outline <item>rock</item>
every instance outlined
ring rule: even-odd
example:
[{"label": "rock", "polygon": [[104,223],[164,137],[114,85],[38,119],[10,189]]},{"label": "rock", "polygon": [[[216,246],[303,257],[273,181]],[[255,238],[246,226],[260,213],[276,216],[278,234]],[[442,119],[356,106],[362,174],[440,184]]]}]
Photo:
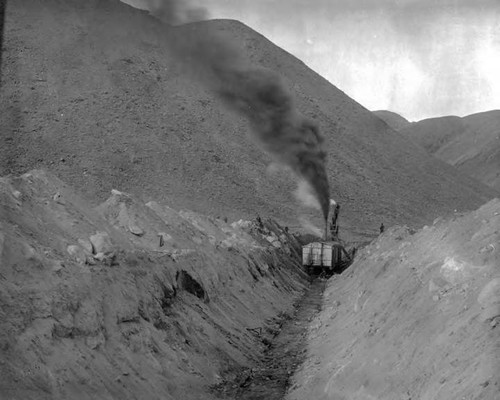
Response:
[{"label": "rock", "polygon": [[53,197],[53,200],[57,203],[63,205],[65,204],[64,198],[62,196],[58,191]]},{"label": "rock", "polygon": [[138,225],[135,221],[134,217],[130,215],[128,210],[126,204],[122,202],[119,205],[119,210],[118,219],[120,226],[125,228],[131,233],[137,236],[143,236],[145,232]]},{"label": "rock", "polygon": [[144,235],[144,231],[136,224],[132,221],[130,221],[128,225],[128,228],[131,233],[137,236],[142,236]]},{"label": "rock", "polygon": [[444,221],[443,217],[440,216],[438,217],[433,221],[433,225],[435,225],[439,223],[440,222]]},{"label": "rock", "polygon": [[446,257],[443,264],[440,269],[441,275],[449,282],[453,284],[457,284],[459,282],[464,280],[468,274],[467,269],[467,264],[461,261],[456,260],[452,257]]},{"label": "rock", "polygon": [[495,248],[494,244],[489,244],[487,245],[482,247],[479,251],[479,253],[489,253],[495,250]]},{"label": "rock", "polygon": [[64,264],[60,261],[55,261],[52,267],[52,271],[57,272],[61,270],[64,266]]},{"label": "rock", "polygon": [[159,240],[158,245],[159,243],[159,247],[163,247],[165,244],[165,242],[172,240],[172,236],[164,232],[159,232],[157,236],[158,236]]},{"label": "rock", "polygon": [[101,322],[100,318],[96,309],[98,306],[89,298],[81,300],[78,309],[73,316],[73,324],[75,329],[82,334],[90,336],[96,335],[100,332],[101,326]]},{"label": "rock", "polygon": [[443,278],[439,276],[432,278],[429,282],[429,292],[435,292],[443,290],[445,291],[450,289],[451,287],[448,281],[447,281]]},{"label": "rock", "polygon": [[93,250],[93,254],[104,253],[105,253],[112,250],[112,246],[111,241],[108,234],[105,232],[97,232],[97,233],[91,236],[90,239],[91,244],[92,242]]},{"label": "rock", "polygon": [[500,304],[500,278],[495,278],[486,284],[481,291],[479,295],[477,300],[483,309],[488,307],[492,305]]},{"label": "rock", "polygon": [[117,265],[118,264],[117,260],[116,253],[112,251],[105,252],[107,253],[101,252],[97,253],[93,258],[109,266]]},{"label": "rock", "polygon": [[87,256],[86,252],[83,248],[78,245],[68,245],[67,250],[68,254],[76,261],[79,263],[83,264],[86,262],[86,258]]},{"label": "rock", "polygon": [[91,265],[95,265],[96,263],[96,262],[93,256],[89,255],[87,255],[85,262],[85,264]]},{"label": "rock", "polygon": [[78,239],[78,242],[81,247],[89,254],[92,254],[93,252],[93,248],[92,244],[89,240],[85,239]]},{"label": "rock", "polygon": [[237,221],[230,224],[231,227],[235,229],[242,228],[248,228],[253,224],[251,223],[253,222],[240,219],[240,220]]},{"label": "rock", "polygon": [[85,338],[85,342],[88,347],[94,350],[95,349],[99,347],[105,343],[105,339],[103,333],[101,332],[97,332],[99,333],[95,336],[89,336]]}]

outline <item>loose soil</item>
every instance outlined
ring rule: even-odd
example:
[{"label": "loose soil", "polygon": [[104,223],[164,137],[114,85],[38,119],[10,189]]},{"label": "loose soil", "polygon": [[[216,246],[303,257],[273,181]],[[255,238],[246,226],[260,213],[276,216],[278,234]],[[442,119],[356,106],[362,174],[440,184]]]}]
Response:
[{"label": "loose soil", "polygon": [[231,398],[243,400],[274,400],[283,399],[289,384],[289,380],[299,365],[305,360],[308,328],[311,322],[321,309],[323,294],[328,280],[318,277],[312,281],[311,286],[297,304],[292,314],[284,314],[278,319],[265,331],[254,331],[268,347],[264,352],[263,358],[252,367],[236,372],[227,372],[227,379],[213,389],[223,398]]}]

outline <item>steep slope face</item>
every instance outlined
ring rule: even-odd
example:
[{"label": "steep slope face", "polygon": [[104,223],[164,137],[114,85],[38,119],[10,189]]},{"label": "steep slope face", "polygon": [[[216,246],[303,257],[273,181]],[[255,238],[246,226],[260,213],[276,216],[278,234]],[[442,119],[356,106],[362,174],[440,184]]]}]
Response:
[{"label": "steep slope face", "polygon": [[[295,184],[287,171],[267,167],[271,160],[248,138],[248,123],[227,110],[218,99],[185,72],[185,67],[175,61],[167,46],[164,27],[145,13],[113,0],[93,2],[20,0],[10,3],[7,10],[3,75],[5,84],[1,94],[2,133],[0,151],[1,173],[21,173],[36,167],[48,168],[96,201],[103,201],[114,186],[147,199],[166,199],[171,205],[236,219],[257,213],[270,215],[291,226],[298,226],[297,214],[304,213],[320,224],[319,212],[305,213],[290,194]],[[421,224],[450,210],[477,206],[494,195],[493,191],[455,171],[406,139],[296,59],[244,25],[235,21],[211,21],[200,24],[222,34],[246,55],[250,66],[262,66],[281,74],[285,86],[294,95],[298,110],[318,123],[327,140],[326,146],[329,156],[328,171],[331,183],[331,196],[342,204],[341,227],[345,233],[375,231],[382,219],[388,224],[398,222]]]},{"label": "steep slope face", "polygon": [[374,114],[388,124],[392,128],[397,131],[406,127],[411,124],[407,119],[396,113],[386,110],[378,110],[373,112]]},{"label": "steep slope face", "polygon": [[500,111],[495,110],[471,115],[461,118],[452,116],[425,120],[414,123],[400,131],[420,144],[430,152],[440,159],[456,167],[460,171],[467,174],[500,191]]},{"label": "steep slope face", "polygon": [[331,280],[325,294],[322,311],[312,322],[309,333],[308,359],[296,375],[287,399],[418,399],[422,400],[489,399],[500,398],[499,354],[500,348],[500,271],[500,199],[495,199],[475,211],[446,220],[441,218],[416,233],[406,228],[393,227],[360,252],[355,262],[346,273]]},{"label": "steep slope face", "polygon": [[259,229],[249,222],[230,225],[221,220],[186,211],[178,212],[154,201],[145,205],[126,193],[114,191],[107,201],[95,209],[57,178],[41,171],[31,171],[19,178],[0,178],[0,399],[212,399],[209,387],[220,384],[261,357],[277,326],[278,316],[292,312],[294,303],[306,287],[307,277],[298,264],[297,245],[294,238],[269,221]]}]

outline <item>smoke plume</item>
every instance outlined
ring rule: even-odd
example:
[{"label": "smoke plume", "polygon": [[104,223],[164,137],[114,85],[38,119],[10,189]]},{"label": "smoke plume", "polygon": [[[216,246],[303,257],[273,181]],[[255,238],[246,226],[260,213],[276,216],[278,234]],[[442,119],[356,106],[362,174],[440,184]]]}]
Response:
[{"label": "smoke plume", "polygon": [[318,201],[313,191],[311,186],[308,181],[304,180],[305,179],[300,179],[296,190],[294,193],[297,198],[306,206],[317,209],[321,209],[321,206]]},{"label": "smoke plume", "polygon": [[304,216],[299,216],[299,221],[303,229],[308,232],[320,238],[323,237],[323,233],[321,229],[316,226]]},{"label": "smoke plume", "polygon": [[299,178],[308,182],[320,205],[325,221],[329,211],[329,187],[325,166],[327,153],[322,149],[323,138],[315,124],[302,116],[296,111],[291,97],[276,74],[266,69],[250,67],[238,50],[230,43],[228,38],[213,32],[206,23],[188,24],[206,18],[207,12],[199,8],[191,7],[183,0],[155,0],[150,9],[152,14],[169,26],[189,23],[182,26],[168,29],[168,42],[171,49],[192,73],[220,97],[229,108],[246,117],[250,123],[254,137],[259,145],[277,161],[290,167]]}]

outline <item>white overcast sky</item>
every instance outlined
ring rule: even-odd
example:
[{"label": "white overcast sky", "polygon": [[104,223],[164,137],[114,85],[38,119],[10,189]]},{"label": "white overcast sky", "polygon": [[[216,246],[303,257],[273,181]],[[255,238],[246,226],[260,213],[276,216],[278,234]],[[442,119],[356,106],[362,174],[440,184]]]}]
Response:
[{"label": "white overcast sky", "polygon": [[[443,115],[464,115],[500,108],[500,0],[191,0],[191,4],[199,4],[207,8],[211,18],[228,18],[240,20],[301,60],[344,92],[370,110],[384,109],[394,111],[412,121]],[[149,0],[123,0],[138,5]]]}]

